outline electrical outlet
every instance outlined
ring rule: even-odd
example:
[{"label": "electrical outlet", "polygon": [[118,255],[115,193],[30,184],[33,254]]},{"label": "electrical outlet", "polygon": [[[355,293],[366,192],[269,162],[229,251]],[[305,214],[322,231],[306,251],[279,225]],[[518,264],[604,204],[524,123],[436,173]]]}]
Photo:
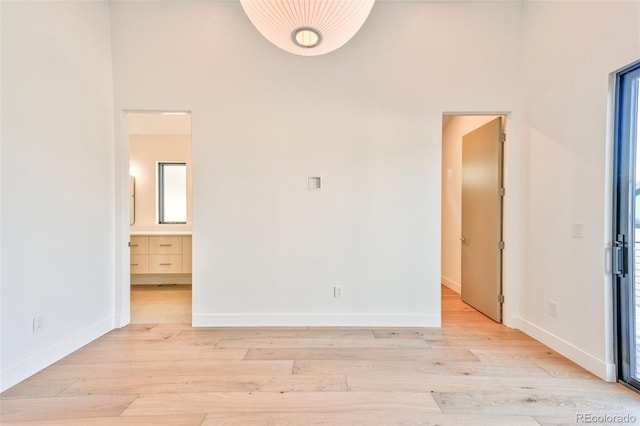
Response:
[{"label": "electrical outlet", "polygon": [[44,329],[44,315],[40,314],[33,317],[33,333],[37,333]]},{"label": "electrical outlet", "polygon": [[549,301],[548,304],[548,311],[549,315],[553,317],[557,317],[558,315],[558,307],[557,303],[553,301]]},{"label": "electrical outlet", "polygon": [[333,297],[336,298],[342,298],[342,287],[337,285],[333,287]]}]

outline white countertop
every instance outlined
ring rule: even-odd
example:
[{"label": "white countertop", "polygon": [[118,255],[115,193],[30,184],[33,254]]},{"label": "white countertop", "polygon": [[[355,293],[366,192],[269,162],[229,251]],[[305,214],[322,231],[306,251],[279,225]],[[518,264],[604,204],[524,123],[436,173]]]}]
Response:
[{"label": "white countertop", "polygon": [[147,235],[192,235],[192,231],[188,230],[157,230],[149,231],[139,230],[134,231],[130,231],[130,235],[138,236]]}]

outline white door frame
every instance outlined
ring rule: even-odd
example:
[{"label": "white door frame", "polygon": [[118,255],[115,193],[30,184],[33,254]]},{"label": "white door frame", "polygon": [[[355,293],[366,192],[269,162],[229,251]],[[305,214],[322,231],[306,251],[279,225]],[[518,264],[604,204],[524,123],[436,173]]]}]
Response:
[{"label": "white door frame", "polygon": [[128,325],[131,319],[130,308],[130,252],[128,244],[130,236],[130,224],[129,171],[129,131],[128,114],[133,111],[122,110],[116,115],[115,170],[115,254],[114,316],[114,327],[119,328]]},{"label": "white door frame", "polygon": [[115,154],[114,158],[115,168],[115,227],[114,244],[115,248],[114,259],[115,268],[114,277],[114,327],[119,328],[128,325],[131,321],[130,294],[130,250],[128,245],[130,238],[130,208],[129,185],[129,129],[128,114],[133,113],[159,114],[176,112],[193,114],[191,110],[158,110],[126,109],[119,112],[115,117],[115,140]]}]

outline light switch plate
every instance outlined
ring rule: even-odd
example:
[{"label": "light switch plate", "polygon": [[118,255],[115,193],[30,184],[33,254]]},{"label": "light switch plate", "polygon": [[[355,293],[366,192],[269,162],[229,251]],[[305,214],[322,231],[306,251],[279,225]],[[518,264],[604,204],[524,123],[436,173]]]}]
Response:
[{"label": "light switch plate", "polygon": [[321,177],[317,176],[310,176],[308,179],[308,189],[311,191],[316,190],[320,190],[321,188]]},{"label": "light switch plate", "polygon": [[578,239],[582,239],[584,236],[584,225],[581,223],[574,223],[572,226],[572,234],[574,238]]}]

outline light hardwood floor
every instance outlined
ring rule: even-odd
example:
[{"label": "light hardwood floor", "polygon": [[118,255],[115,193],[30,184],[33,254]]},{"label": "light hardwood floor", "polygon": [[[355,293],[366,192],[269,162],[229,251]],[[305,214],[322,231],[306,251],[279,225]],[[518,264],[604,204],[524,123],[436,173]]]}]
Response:
[{"label": "light hardwood floor", "polygon": [[191,323],[192,301],[192,285],[131,285],[131,324],[164,323]]},{"label": "light hardwood floor", "polygon": [[443,325],[442,329],[418,328],[216,328],[196,329],[180,324],[133,325],[113,331],[0,395],[2,425],[294,425],[320,424],[325,425],[576,425],[579,415],[633,415],[640,423],[640,396],[619,385],[604,382],[524,334],[495,323],[462,303],[456,294],[443,287]]}]

